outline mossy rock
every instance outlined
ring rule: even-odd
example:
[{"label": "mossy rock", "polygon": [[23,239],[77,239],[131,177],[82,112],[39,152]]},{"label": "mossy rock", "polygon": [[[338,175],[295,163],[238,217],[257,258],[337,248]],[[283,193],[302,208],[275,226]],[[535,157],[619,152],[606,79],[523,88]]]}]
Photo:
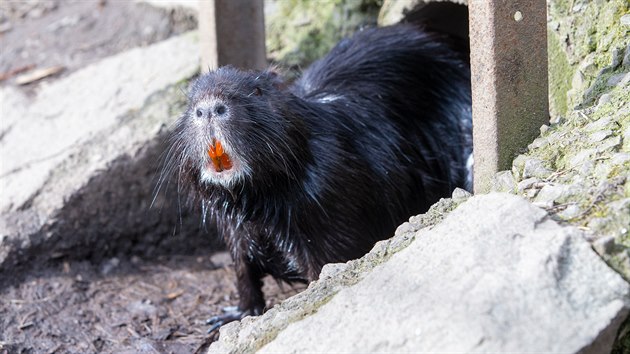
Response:
[{"label": "mossy rock", "polygon": [[271,2],[272,13],[266,25],[267,37],[266,44],[270,59],[282,67],[293,69],[303,68],[324,55],[341,39],[349,36],[357,30],[365,26],[375,26],[382,0],[324,0],[320,1],[304,0],[277,0]]}]

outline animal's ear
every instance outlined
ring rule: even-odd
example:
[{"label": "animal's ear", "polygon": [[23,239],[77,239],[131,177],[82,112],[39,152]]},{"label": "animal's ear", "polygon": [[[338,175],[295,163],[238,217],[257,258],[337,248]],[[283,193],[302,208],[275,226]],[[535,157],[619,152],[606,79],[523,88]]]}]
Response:
[{"label": "animal's ear", "polygon": [[274,67],[269,67],[264,73],[267,78],[273,85],[276,89],[283,90],[287,88],[288,86],[283,77],[281,70],[277,67],[273,66]]}]

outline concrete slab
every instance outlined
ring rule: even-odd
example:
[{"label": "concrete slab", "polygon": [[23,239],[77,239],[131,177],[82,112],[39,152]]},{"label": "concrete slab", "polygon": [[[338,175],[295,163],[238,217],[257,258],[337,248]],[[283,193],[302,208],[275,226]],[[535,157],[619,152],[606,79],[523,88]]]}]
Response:
[{"label": "concrete slab", "polygon": [[[577,228],[561,226],[547,217],[546,212],[513,195],[495,193],[473,197],[452,212],[437,226],[416,231],[408,225],[389,244],[410,233],[415,240],[381,264],[367,269],[359,267],[360,262],[325,267],[320,281],[311,285],[307,290],[257,318],[247,318],[240,324],[232,324],[221,330],[221,340],[210,347],[209,353],[222,353],[385,352],[533,352],[598,353],[609,352],[618,329],[630,307],[630,285],[600,259]],[[307,309],[302,317],[296,317],[294,312],[303,307]],[[382,253],[384,248],[377,245],[372,253]]]},{"label": "concrete slab", "polygon": [[[45,245],[54,238],[64,242],[66,249],[76,242],[89,243],[100,238],[105,242],[110,235],[135,234],[149,226],[140,221],[150,204],[159,168],[159,157],[166,147],[163,140],[170,125],[183,109],[185,98],[181,85],[198,71],[198,41],[196,33],[189,33],[148,47],[133,49],[106,59],[41,88],[36,97],[28,98],[9,88],[1,88],[2,120],[0,182],[0,271],[21,259],[27,248]],[[175,209],[172,216],[170,233],[177,224],[178,214]]]}]

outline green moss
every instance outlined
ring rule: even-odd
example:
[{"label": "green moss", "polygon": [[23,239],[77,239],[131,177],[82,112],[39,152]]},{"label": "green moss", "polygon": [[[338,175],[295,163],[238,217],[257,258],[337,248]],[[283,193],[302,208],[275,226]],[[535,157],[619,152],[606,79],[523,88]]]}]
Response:
[{"label": "green moss", "polygon": [[376,24],[376,19],[382,0],[324,0],[320,1],[300,0],[281,0],[275,2],[277,9],[274,15],[270,17],[266,28],[267,34],[266,45],[271,59],[284,66],[296,68],[306,66],[325,54],[341,39],[348,36],[362,26]]},{"label": "green moss", "polygon": [[548,31],[548,51],[549,81],[550,108],[553,115],[558,115],[565,116],[567,112],[568,107],[566,94],[571,87],[571,81],[575,71],[570,65],[567,59],[567,56],[560,44],[560,40],[554,32]]},{"label": "green moss", "polygon": [[554,1],[550,1],[549,4],[550,8],[550,12],[557,18],[557,17],[566,16],[571,10],[571,4],[574,2],[570,0],[558,0]]}]

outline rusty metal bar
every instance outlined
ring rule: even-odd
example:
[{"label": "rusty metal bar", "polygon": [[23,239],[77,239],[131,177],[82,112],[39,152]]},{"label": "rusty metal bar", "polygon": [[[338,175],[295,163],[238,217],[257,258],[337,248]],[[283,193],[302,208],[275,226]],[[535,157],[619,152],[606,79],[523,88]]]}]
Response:
[{"label": "rusty metal bar", "polygon": [[489,191],[492,175],[501,170],[510,169],[513,158],[539,134],[539,127],[549,121],[548,104],[546,0],[468,0],[471,56],[473,117],[474,171],[474,189],[476,193]]},{"label": "rusty metal bar", "polygon": [[199,4],[199,23],[201,54],[201,67],[203,72],[216,69],[221,66],[230,65],[244,69],[262,69],[266,67],[265,39],[264,26],[263,0],[201,0]]}]

